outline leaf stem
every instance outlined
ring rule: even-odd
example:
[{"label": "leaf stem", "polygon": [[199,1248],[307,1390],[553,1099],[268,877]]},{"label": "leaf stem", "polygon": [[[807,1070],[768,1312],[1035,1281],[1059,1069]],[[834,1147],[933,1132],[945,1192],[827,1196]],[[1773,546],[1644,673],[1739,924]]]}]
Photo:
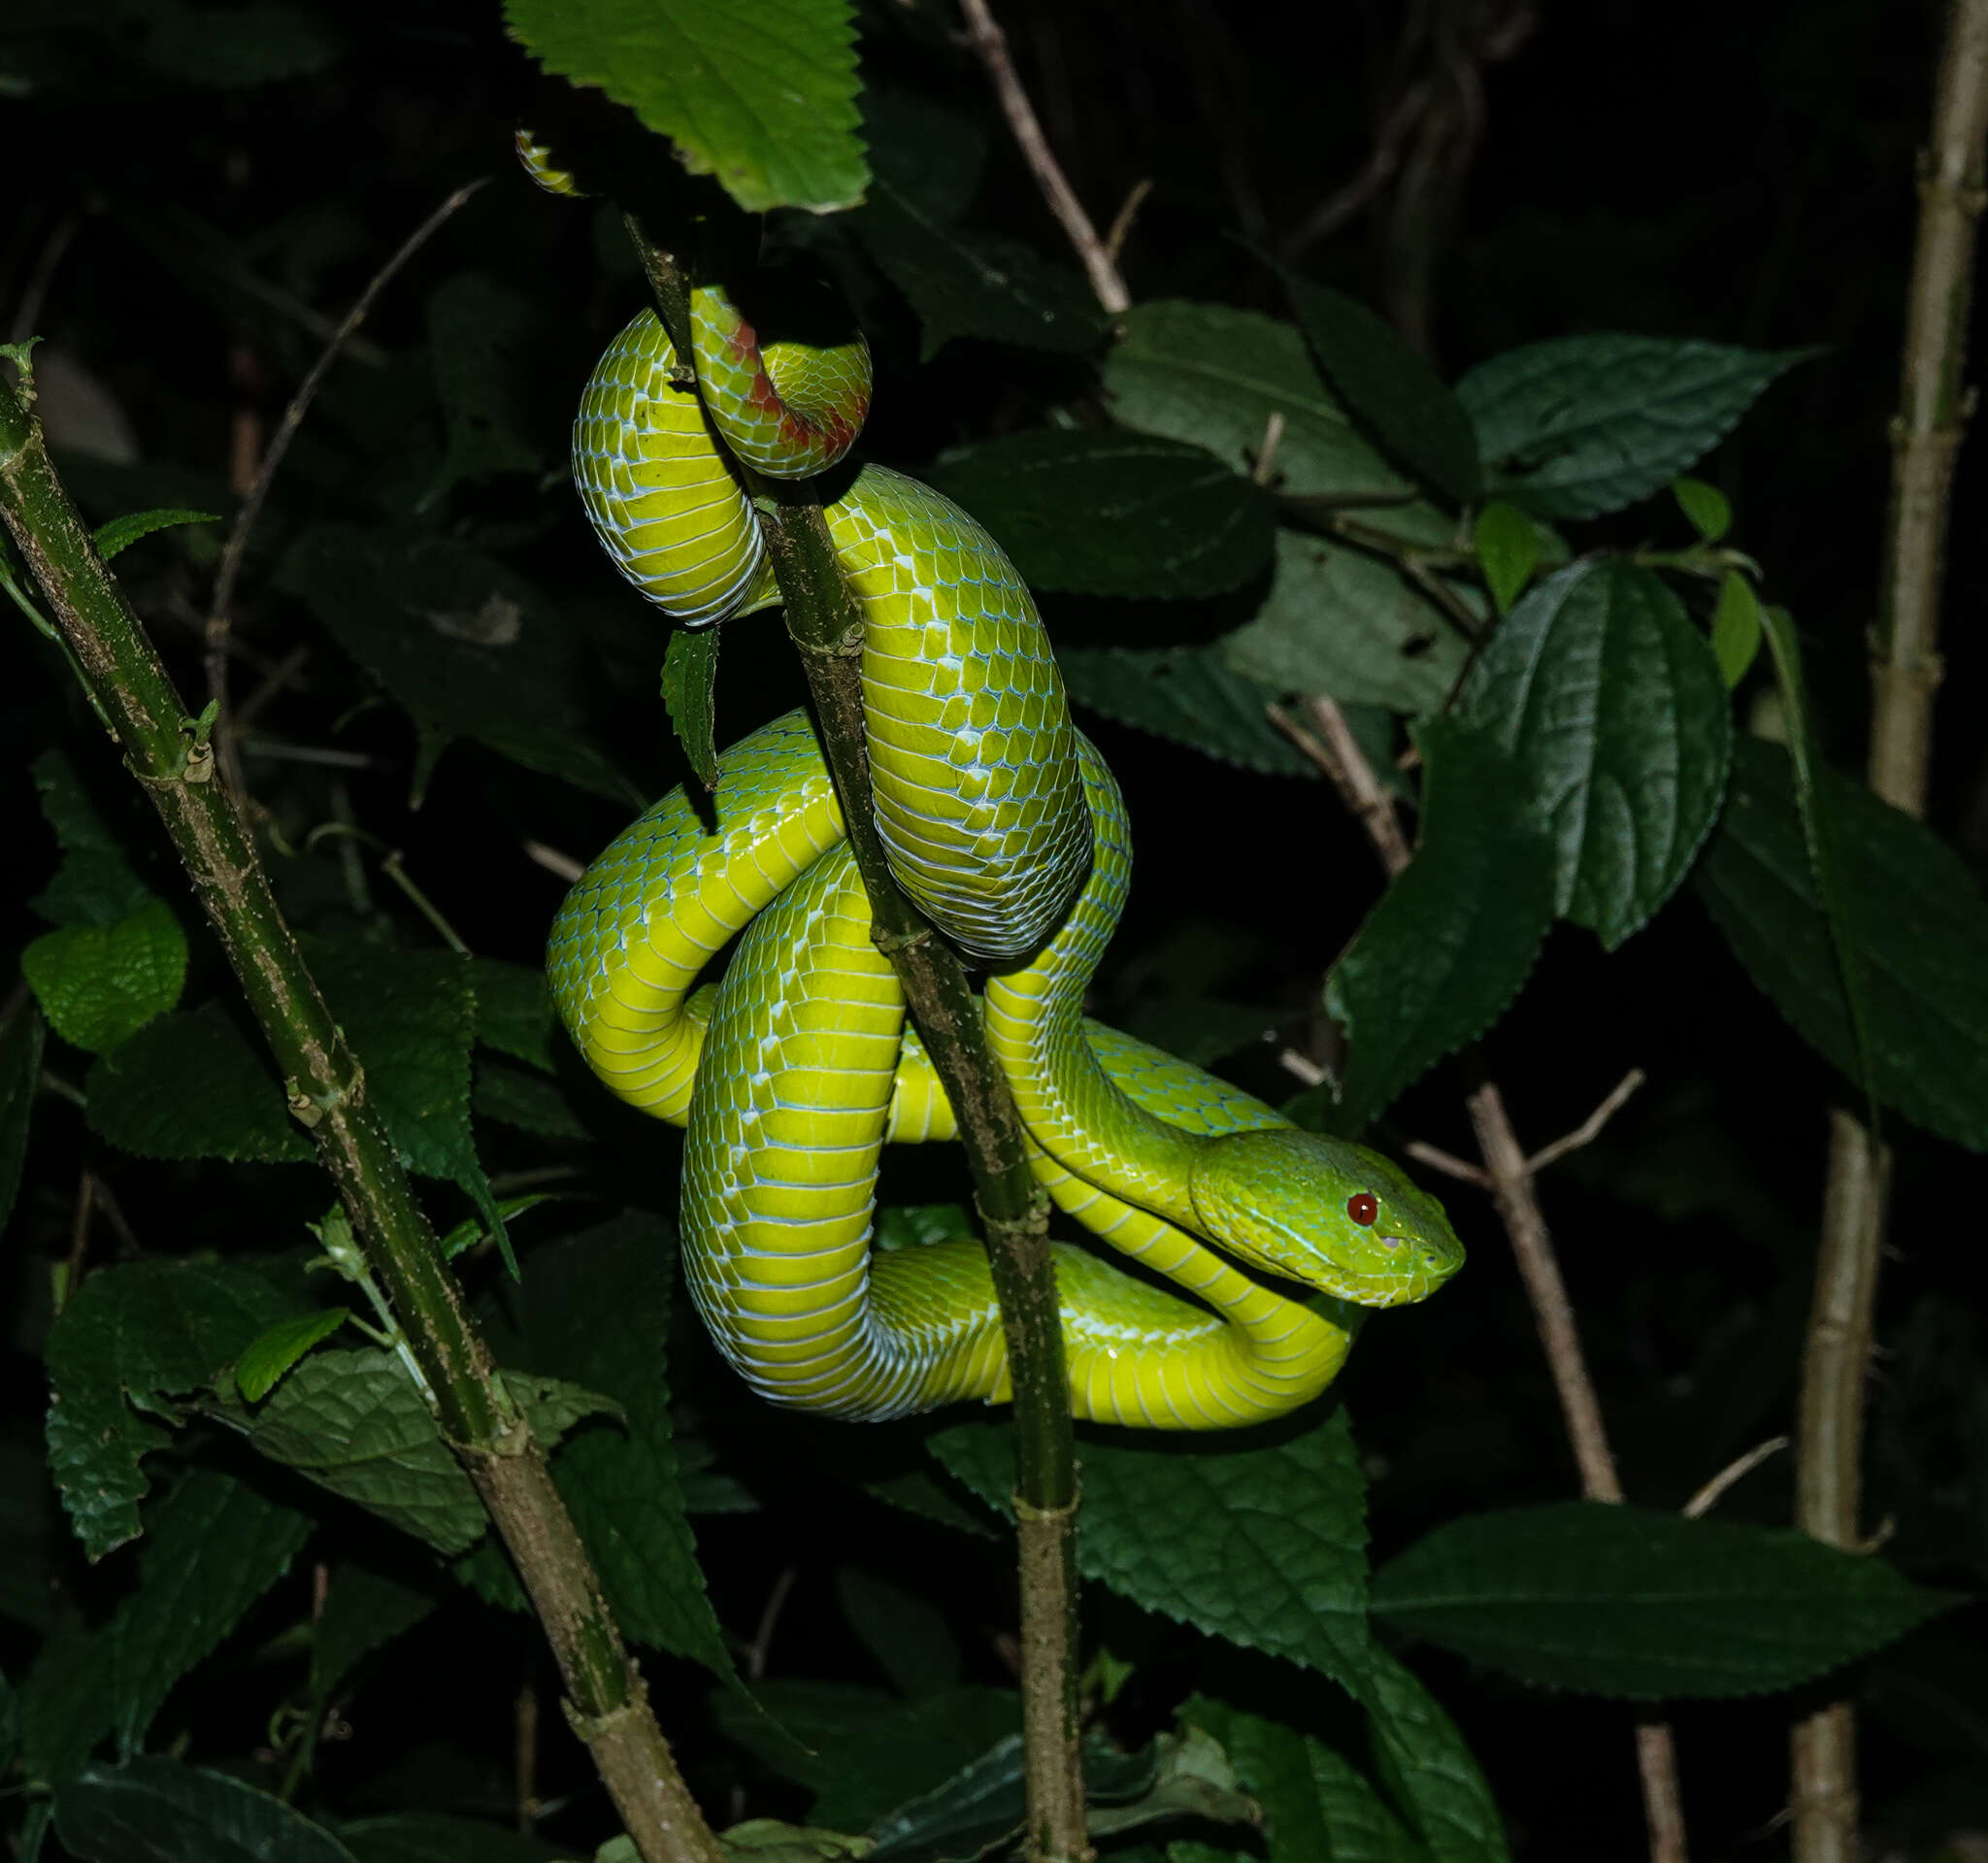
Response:
[{"label": "leaf stem", "polygon": [[[1030,1856],[1048,1863],[1088,1857],[1079,1744],[1075,1542],[1077,1480],[1056,1286],[1047,1239],[1047,1203],[1034,1180],[1011,1093],[985,1039],[979,1005],[953,951],[897,886],[889,869],[871,807],[860,666],[862,618],[839,569],[812,482],[776,483],[737,467],[760,510],[790,632],[809,681],[818,733],[841,802],[850,847],[872,905],[874,938],[897,970],[909,1007],[956,1115],[975,1188],[1007,1341],[1016,1433],[1016,1490],[1023,1706]],[[626,220],[652,289],[664,328],[680,357],[690,355],[687,283],[679,263],[629,216]]]},{"label": "leaf stem", "polygon": [[[1910,815],[1924,815],[1934,705],[1942,668],[1937,647],[1953,473],[1969,405],[1963,376],[1979,221],[1988,183],[1988,0],[1952,0],[1937,77],[1930,140],[1921,163],[1919,223],[1907,296],[1900,411],[1893,424],[1893,473],[1878,616],[1872,643],[1872,720],[1867,778],[1876,794]],[[1813,1299],[1805,1346],[1796,1443],[1798,1525],[1827,1545],[1859,1547],[1862,1437],[1879,1260],[1888,1216],[1891,1150],[1867,1124],[1843,1110],[1833,1110]],[[1854,1711],[1840,1700],[1796,1725],[1791,1742],[1794,1863],[1848,1863],[1860,1849]]]},{"label": "leaf stem", "polygon": [[568,1713],[592,1754],[645,1863],[719,1863],[720,1849],[690,1798],[605,1602],[600,1583],[526,1422],[497,1377],[490,1352],[468,1314],[354,1058],[285,922],[234,797],[207,760],[191,755],[185,709],[146,631],[98,553],[47,452],[40,428],[13,390],[0,383],[0,508],[109,730],[160,816],[284,1078],[291,1108],[308,1130],[430,1390],[438,1425],[470,1475],[531,1595],[569,1692]]}]

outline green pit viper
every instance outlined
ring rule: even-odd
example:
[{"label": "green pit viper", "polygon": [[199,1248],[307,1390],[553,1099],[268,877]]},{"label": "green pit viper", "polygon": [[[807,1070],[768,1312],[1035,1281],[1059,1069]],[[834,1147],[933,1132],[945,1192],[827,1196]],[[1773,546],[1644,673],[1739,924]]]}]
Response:
[{"label": "green pit viper", "polygon": [[[840,566],[866,622],[861,673],[876,822],[899,884],[984,973],[984,1026],[1019,1108],[1037,1176],[1056,1204],[1143,1274],[1065,1244],[1054,1254],[1072,1406],[1078,1416],[1165,1430],[1232,1428],[1285,1414],[1324,1389],[1345,1358],[1351,1318],[1336,1302],[1379,1308],[1424,1299],[1461,1266],[1462,1252],[1439,1203],[1375,1151],[1312,1135],[1205,1071],[1083,1016],[1083,994],[1126,898],[1130,850],[1125,809],[1109,768],[1072,723],[1059,673],[1026,585],[985,529],[933,488],[867,464],[824,507]],[[684,1269],[699,1311],[725,1357],[770,1402],[845,1417],[885,1418],[1010,1392],[1003,1330],[982,1248],[968,1237],[887,1250],[872,1248],[880,1146],[953,1137],[954,1117],[878,948],[832,785],[805,714],[794,712],[725,752],[712,828],[674,790],[620,835],[575,884],[550,932],[547,968],[564,1024],[588,1063],[619,1097],[686,1129],[679,1208]],[[613,341],[588,382],[574,430],[573,476],[601,543],[631,582],[683,625],[710,624],[777,601],[758,520],[726,453],[774,478],[822,474],[851,446],[869,409],[868,349],[761,342],[720,290],[691,293],[694,380],[648,311]],[[700,974],[738,937],[720,983],[699,985]]]}]

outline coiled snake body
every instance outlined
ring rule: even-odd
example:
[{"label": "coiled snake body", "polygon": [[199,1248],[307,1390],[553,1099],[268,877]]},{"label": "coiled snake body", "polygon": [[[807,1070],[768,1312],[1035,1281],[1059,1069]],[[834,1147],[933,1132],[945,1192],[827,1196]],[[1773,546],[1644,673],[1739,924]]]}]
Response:
[{"label": "coiled snake body", "polygon": [[[1461,1264],[1461,1251],[1439,1205],[1376,1153],[1298,1131],[1270,1108],[1187,1063],[1082,1017],[1082,992],[1119,916],[1130,870],[1125,810],[1105,762],[1072,726],[1059,676],[1027,588],[985,530],[935,490],[868,465],[825,510],[841,567],[866,620],[861,675],[877,822],[897,881],[949,939],[986,965],[984,1021],[1024,1120],[1036,1173],[1058,1206],[1189,1299],[1072,1246],[1055,1249],[1072,1402],[1077,1415],[1164,1429],[1232,1427],[1282,1414],[1325,1388],[1343,1359],[1349,1336],[1331,1299],[1378,1308],[1425,1298]],[[871,939],[868,901],[844,838],[838,804],[806,716],[796,712],[727,751],[712,832],[675,790],[615,840],[573,888],[552,929],[547,964],[564,1023],[594,1070],[622,1098],[687,1128],[681,1192],[684,1268],[703,1319],[733,1365],[770,1401],[852,1417],[881,1418],[1008,1392],[1005,1346],[985,1256],[970,1238],[874,1251],[871,1225],[880,1146],[953,1136],[953,1114],[906,1015],[895,973]],[[604,547],[644,594],[684,622],[712,621],[775,601],[755,515],[724,453],[778,478],[820,473],[852,440],[868,408],[867,351],[765,345],[717,291],[693,293],[694,384],[650,312],[618,335],[594,371],[574,432],[574,477]],[[743,931],[721,983],[699,987],[700,972]]]}]

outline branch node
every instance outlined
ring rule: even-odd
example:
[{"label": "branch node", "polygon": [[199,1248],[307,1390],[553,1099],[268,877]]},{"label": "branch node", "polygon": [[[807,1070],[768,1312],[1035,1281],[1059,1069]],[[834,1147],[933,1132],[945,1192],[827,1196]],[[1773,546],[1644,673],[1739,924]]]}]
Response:
[{"label": "branch node", "polygon": [[346,1082],[321,1095],[313,1095],[293,1077],[284,1081],[288,1111],[308,1130],[314,1130],[327,1114],[345,1107],[357,1106],[364,1096],[364,1070],[355,1062],[351,1074]]}]

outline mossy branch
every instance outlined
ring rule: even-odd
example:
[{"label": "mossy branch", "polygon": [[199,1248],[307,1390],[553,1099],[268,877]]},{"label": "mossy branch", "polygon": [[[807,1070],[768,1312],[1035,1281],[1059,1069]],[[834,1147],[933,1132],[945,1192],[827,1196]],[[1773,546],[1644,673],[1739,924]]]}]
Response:
[{"label": "mossy branch", "polygon": [[41,589],[88,696],[160,816],[273,1052],[293,1111],[307,1129],[430,1389],[438,1427],[464,1465],[512,1556],[547,1633],[568,1692],[569,1715],[592,1755],[645,1863],[719,1863],[722,1853],[685,1787],[544,1454],[496,1374],[493,1358],[469,1315],[353,1056],[284,920],[246,825],[200,732],[60,481],[22,395],[0,383],[0,512]]},{"label": "mossy branch", "polygon": [[[1077,1472],[1053,1261],[1047,1244],[1047,1201],[1035,1182],[1013,1097],[986,1041],[979,1005],[952,949],[896,885],[874,820],[865,741],[860,661],[863,621],[835,559],[822,510],[810,484],[769,482],[733,462],[760,510],[789,630],[806,671],[820,739],[873,913],[874,936],[899,975],[910,1010],[953,1110],[971,1171],[1004,1323],[1016,1424],[1016,1484],[1023,1706],[1031,1856],[1052,1863],[1088,1857],[1078,1732],[1076,1534]],[[687,282],[681,265],[630,216],[627,220],[666,330],[679,357],[690,356]]]}]

